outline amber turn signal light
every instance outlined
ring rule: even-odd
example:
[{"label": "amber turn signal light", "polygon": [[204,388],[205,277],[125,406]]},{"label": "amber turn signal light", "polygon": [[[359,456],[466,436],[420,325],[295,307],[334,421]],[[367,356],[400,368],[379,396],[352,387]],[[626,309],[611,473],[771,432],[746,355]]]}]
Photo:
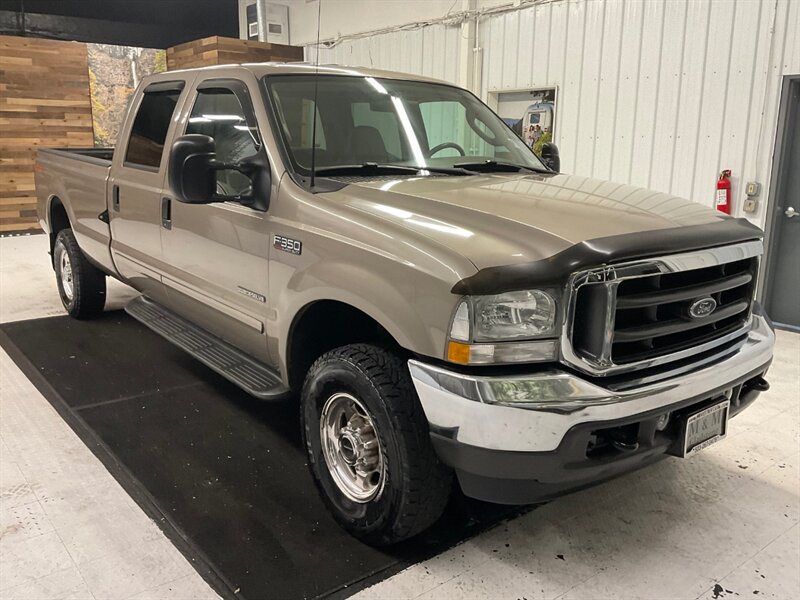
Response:
[{"label": "amber turn signal light", "polygon": [[470,358],[470,345],[454,341],[449,341],[447,349],[447,359],[448,361],[460,364],[469,364]]}]

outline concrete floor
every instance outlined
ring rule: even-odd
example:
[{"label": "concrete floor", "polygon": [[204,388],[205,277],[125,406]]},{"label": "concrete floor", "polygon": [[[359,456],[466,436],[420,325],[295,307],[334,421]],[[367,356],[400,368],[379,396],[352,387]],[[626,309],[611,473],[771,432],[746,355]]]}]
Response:
[{"label": "concrete floor", "polygon": [[[738,597],[790,599],[800,595],[800,335],[778,331],[777,353],[769,377],[773,388],[731,423],[729,438],[688,461],[670,459],[639,472],[553,502],[506,523],[358,594],[355,598],[493,598],[682,599]],[[213,598],[217,597],[148,517],[142,512],[6,355],[0,350],[0,599],[94,598],[99,600],[131,598]],[[43,236],[0,239],[0,322],[62,314]],[[109,287],[110,305],[120,307],[132,294],[126,286],[115,284]]]}]

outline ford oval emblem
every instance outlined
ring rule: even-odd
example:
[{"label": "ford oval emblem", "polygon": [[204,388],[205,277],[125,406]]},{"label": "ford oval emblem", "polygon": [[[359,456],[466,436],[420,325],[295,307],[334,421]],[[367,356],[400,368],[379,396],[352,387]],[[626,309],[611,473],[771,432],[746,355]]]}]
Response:
[{"label": "ford oval emblem", "polygon": [[706,317],[713,313],[717,306],[717,302],[711,297],[705,297],[695,301],[689,306],[688,313],[692,319],[701,319]]}]

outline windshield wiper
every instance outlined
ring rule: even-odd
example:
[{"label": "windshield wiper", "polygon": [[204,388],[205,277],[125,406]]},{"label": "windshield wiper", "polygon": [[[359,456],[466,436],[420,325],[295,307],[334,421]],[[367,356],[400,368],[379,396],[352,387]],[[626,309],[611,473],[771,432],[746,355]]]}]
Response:
[{"label": "windshield wiper", "polygon": [[354,175],[361,175],[365,176],[374,175],[397,175],[420,174],[425,171],[436,173],[456,175],[472,175],[473,173],[465,169],[459,168],[431,167],[425,167],[390,164],[381,164],[370,162],[366,162],[361,164],[341,165],[337,166],[325,167],[316,169],[316,174],[325,177],[330,177]]},{"label": "windshield wiper", "polygon": [[454,163],[454,167],[469,170],[475,172],[518,172],[523,170],[540,173],[549,173],[550,171],[529,166],[503,162],[488,159],[483,161]]}]

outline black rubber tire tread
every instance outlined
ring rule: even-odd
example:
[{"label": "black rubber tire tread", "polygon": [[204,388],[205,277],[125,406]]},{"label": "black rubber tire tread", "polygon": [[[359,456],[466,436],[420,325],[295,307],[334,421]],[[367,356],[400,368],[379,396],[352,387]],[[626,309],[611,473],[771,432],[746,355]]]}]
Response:
[{"label": "black rubber tire tread", "polygon": [[[303,389],[303,403],[307,400],[309,383],[332,362],[345,362],[363,375],[384,403],[391,431],[379,430],[379,437],[390,435],[395,437],[400,456],[400,468],[391,468],[390,475],[401,492],[395,506],[389,507],[390,513],[380,529],[369,531],[360,531],[336,513],[319,482],[315,468],[327,469],[323,459],[321,465],[310,464],[324,499],[342,525],[357,537],[374,546],[390,545],[409,538],[425,530],[438,520],[447,505],[452,487],[452,470],[440,462],[431,443],[428,423],[416,394],[405,360],[391,350],[368,344],[353,344],[334,349],[321,356],[309,369]],[[308,429],[320,430],[318,422],[311,424],[303,416],[303,437],[312,463],[315,462],[308,442],[309,434],[318,434]]]},{"label": "black rubber tire tread", "polygon": [[[106,293],[106,276],[103,272],[88,261],[79,246],[71,229],[63,229],[58,233],[54,247],[54,267],[56,271],[57,284],[62,303],[69,315],[76,319],[87,320],[102,314],[105,305]],[[73,272],[73,297],[72,302],[67,298],[63,289],[56,258],[56,250],[59,244],[63,245],[69,257]]]}]

